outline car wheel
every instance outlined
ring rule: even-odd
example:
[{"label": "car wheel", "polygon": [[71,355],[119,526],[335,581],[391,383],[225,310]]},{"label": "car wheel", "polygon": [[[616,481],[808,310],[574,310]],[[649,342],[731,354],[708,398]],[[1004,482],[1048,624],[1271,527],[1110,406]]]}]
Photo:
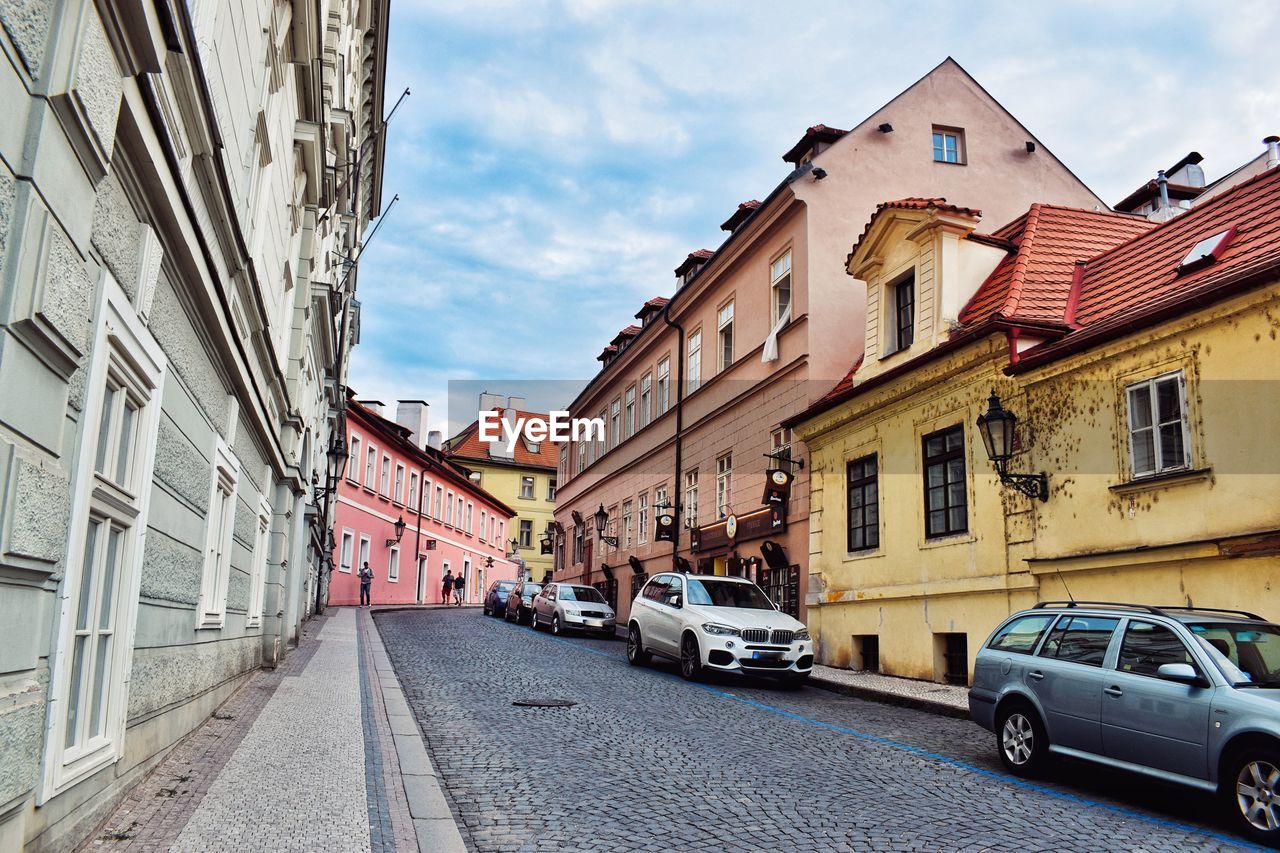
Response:
[{"label": "car wheel", "polygon": [[1000,758],[1006,769],[1018,776],[1032,776],[1039,772],[1047,762],[1048,748],[1047,734],[1036,712],[1026,705],[1016,704],[1001,710],[997,719],[996,736]]},{"label": "car wheel", "polygon": [[1226,772],[1221,779],[1221,787],[1232,821],[1240,832],[1268,846],[1280,846],[1280,750],[1259,746],[1239,752],[1227,764]]},{"label": "car wheel", "polygon": [[492,616],[490,609],[487,604],[482,608],[483,616]]},{"label": "car wheel", "polygon": [[535,630],[539,630],[539,627],[537,619],[537,614],[536,610],[531,610],[529,620],[530,627]]},{"label": "car wheel", "polygon": [[681,641],[680,656],[681,676],[687,680],[694,681],[700,678],[702,671],[702,666],[698,644],[696,638],[691,634],[685,634]]},{"label": "car wheel", "polygon": [[639,666],[647,664],[650,659],[650,654],[643,648],[641,632],[638,626],[634,623],[629,626],[627,638],[627,660],[630,665]]},{"label": "car wheel", "polygon": [[558,613],[553,616],[551,624],[551,633],[556,636],[560,636],[563,632],[562,624]]}]

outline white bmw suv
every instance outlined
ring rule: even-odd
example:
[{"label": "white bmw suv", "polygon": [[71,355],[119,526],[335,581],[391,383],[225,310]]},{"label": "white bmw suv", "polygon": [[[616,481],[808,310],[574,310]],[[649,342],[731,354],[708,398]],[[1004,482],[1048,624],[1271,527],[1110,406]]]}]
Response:
[{"label": "white bmw suv", "polygon": [[768,676],[799,684],[809,676],[813,663],[813,644],[805,624],[779,611],[758,586],[743,578],[668,572],[650,578],[632,604],[627,641],[627,655],[630,665],[644,665],[653,653],[678,661],[684,678],[694,681],[708,670]]}]

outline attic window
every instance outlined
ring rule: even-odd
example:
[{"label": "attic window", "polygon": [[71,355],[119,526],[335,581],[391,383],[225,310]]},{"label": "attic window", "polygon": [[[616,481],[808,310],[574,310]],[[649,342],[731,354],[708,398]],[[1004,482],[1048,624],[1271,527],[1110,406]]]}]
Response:
[{"label": "attic window", "polygon": [[1236,229],[1233,227],[1210,237],[1201,240],[1193,246],[1184,258],[1178,268],[1178,274],[1186,274],[1210,265],[1218,260],[1236,234]]}]

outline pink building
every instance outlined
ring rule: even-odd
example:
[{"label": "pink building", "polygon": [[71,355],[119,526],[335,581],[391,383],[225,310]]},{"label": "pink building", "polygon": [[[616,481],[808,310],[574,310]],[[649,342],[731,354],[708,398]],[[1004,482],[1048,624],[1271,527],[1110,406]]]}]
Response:
[{"label": "pink building", "polygon": [[329,589],[330,605],[359,604],[359,568],[367,561],[375,574],[370,595],[372,604],[440,603],[443,577],[449,571],[466,577],[465,602],[479,603],[489,582],[517,578],[518,566],[506,556],[507,526],[514,511],[471,481],[466,471],[445,459],[438,450],[425,446],[427,404],[420,401],[399,401],[396,422],[381,416],[381,404],[350,401],[347,412],[348,469],[338,485],[333,566]]}]

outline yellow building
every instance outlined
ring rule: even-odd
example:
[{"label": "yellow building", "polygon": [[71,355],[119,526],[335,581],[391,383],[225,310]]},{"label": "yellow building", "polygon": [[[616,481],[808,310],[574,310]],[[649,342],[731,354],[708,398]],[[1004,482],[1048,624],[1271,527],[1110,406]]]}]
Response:
[{"label": "yellow building", "polygon": [[[1039,205],[989,238],[973,233],[979,214],[932,199],[882,204],[849,257],[848,270],[868,287],[867,347],[859,366],[827,397],[789,422],[808,449],[812,475],[809,618],[824,663],[934,680],[967,681],[976,649],[1003,616],[1040,600],[1074,598],[1241,608],[1280,620],[1280,464],[1273,449],[1280,419],[1280,170],[1273,169],[1159,226],[1133,217]],[[1018,416],[1003,485],[977,427],[995,393],[1003,410]],[[1044,472],[1044,500],[1036,492]]]},{"label": "yellow building", "polygon": [[[539,580],[553,569],[552,553],[543,553],[542,541],[553,523],[559,444],[549,441],[530,443],[522,435],[509,453],[504,442],[488,443],[481,440],[478,419],[447,442],[443,449],[450,459],[469,470],[485,490],[518,512],[508,521],[505,539],[508,553],[516,553],[525,563],[532,578]],[[506,407],[499,405],[500,399],[487,394],[481,396],[481,412],[494,411],[499,419],[518,429],[528,417],[547,420],[547,415],[522,410],[523,400],[511,397]]]}]

